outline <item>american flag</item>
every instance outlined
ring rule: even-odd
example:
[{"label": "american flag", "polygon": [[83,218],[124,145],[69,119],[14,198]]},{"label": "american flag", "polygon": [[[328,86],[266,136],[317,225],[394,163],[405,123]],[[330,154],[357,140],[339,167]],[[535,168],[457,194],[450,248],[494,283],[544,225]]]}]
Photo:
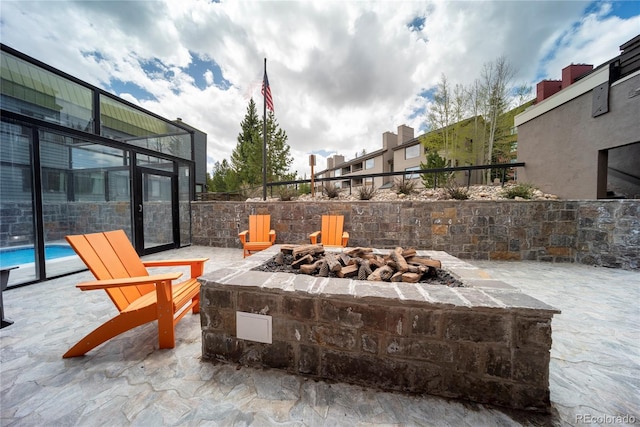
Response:
[{"label": "american flag", "polygon": [[266,104],[267,109],[271,110],[269,111],[274,111],[274,107],[273,100],[271,93],[270,85],[269,84],[267,74],[265,69],[265,72],[261,92],[264,97]]}]

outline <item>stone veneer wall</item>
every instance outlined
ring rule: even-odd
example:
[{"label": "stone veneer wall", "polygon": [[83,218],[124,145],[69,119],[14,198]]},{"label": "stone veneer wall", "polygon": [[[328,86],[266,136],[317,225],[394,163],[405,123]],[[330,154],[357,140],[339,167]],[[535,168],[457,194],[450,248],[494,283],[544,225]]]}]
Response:
[{"label": "stone veneer wall", "polygon": [[[201,277],[201,312],[203,359],[236,363],[256,367],[268,367],[314,378],[346,382],[380,389],[416,393],[425,393],[520,409],[549,411],[549,366],[551,342],[551,319],[558,311],[502,282],[489,279],[482,271],[443,252],[419,251],[419,255],[440,259],[445,268],[460,278],[469,287],[453,288],[437,285],[401,283],[381,283],[249,270],[275,254],[279,248],[273,247],[239,262],[235,266],[208,273]],[[267,315],[272,317],[272,344],[236,338],[236,315],[237,311]]]},{"label": "stone veneer wall", "polygon": [[[131,225],[130,203],[121,201],[107,202],[95,202],[44,203],[43,208],[43,221],[45,242],[63,241],[65,236],[72,234],[97,232],[122,228],[130,234]],[[33,211],[31,202],[10,202],[0,201],[0,247],[11,246],[13,236],[26,236],[28,240],[20,244],[33,244]]]},{"label": "stone veneer wall", "polygon": [[559,262],[576,262],[585,264],[628,269],[640,269],[640,200],[605,200],[505,201],[410,201],[386,202],[361,201],[281,202],[192,202],[192,244],[219,247],[241,247],[237,234],[247,228],[249,214],[270,214],[272,226],[277,232],[277,243],[308,243],[308,234],[320,229],[321,215],[326,214],[340,214],[345,216],[345,228],[350,234],[349,246],[392,248],[396,246],[445,251],[459,258],[485,260],[529,260]]},{"label": "stone veneer wall", "polygon": [[[124,229],[131,237],[131,219],[130,202],[126,201],[97,202],[92,201],[85,202],[49,203],[43,204],[43,213],[44,235],[46,242],[57,241],[63,241],[65,236],[72,234],[98,232],[119,229]],[[33,219],[32,204],[27,202],[0,202],[0,247],[11,246],[13,236],[26,236],[27,240],[17,242],[21,244],[33,244]],[[163,202],[146,202],[145,207],[147,217],[152,218],[154,223],[161,224],[167,221],[167,212],[171,211],[171,203]],[[145,238],[151,242],[165,242],[173,240],[173,230],[169,227],[148,227],[145,231]],[[181,226],[183,243],[190,243],[188,234],[189,226],[188,222],[182,221]],[[190,213],[188,204],[180,203],[181,219],[188,219]]]}]

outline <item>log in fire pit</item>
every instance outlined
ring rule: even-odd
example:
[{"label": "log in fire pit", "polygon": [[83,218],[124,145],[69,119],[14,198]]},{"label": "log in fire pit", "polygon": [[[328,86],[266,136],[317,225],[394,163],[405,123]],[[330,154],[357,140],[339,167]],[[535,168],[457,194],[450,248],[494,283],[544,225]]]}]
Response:
[{"label": "log in fire pit", "polygon": [[295,273],[325,277],[348,278],[378,282],[382,281],[387,282],[425,283],[455,287],[462,287],[463,283],[448,272],[442,269],[441,261],[418,255],[416,250],[412,248],[408,249],[397,247],[386,255],[377,253],[371,248],[364,248],[360,247],[347,249],[340,253],[332,252],[326,252],[324,246],[320,245],[282,245],[280,252],[263,264],[253,269],[259,271]]}]

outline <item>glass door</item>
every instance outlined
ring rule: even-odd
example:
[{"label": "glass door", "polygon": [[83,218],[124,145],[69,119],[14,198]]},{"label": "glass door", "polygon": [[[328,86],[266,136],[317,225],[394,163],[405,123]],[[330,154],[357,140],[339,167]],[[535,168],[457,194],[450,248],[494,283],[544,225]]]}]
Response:
[{"label": "glass door", "polygon": [[[163,161],[156,165],[156,169],[145,167],[136,167],[136,173],[134,198],[135,208],[135,242],[136,250],[142,254],[146,254],[177,247],[179,241],[178,208],[177,174],[173,171],[173,162],[159,159]],[[148,160],[150,156],[143,156]],[[170,164],[170,171],[161,169],[169,169]],[[139,158],[137,163],[141,163]]]}]

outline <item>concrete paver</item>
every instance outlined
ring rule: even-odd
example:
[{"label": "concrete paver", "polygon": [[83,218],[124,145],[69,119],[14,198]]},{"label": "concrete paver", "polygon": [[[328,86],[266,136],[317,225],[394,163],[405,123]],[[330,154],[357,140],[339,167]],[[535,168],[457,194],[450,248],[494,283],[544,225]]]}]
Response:
[{"label": "concrete paver", "polygon": [[[490,277],[503,281],[544,302],[562,310],[562,314],[554,316],[550,371],[551,415],[547,416],[428,396],[415,396],[383,392],[346,384],[317,381],[273,370],[259,370],[229,365],[201,362],[200,316],[188,314],[176,326],[177,348],[157,351],[156,324],[148,324],[114,338],[80,358],[62,359],[62,354],[84,334],[114,315],[115,309],[103,292],[80,292],[74,285],[93,278],[88,271],[4,292],[5,314],[16,323],[0,331],[0,425],[5,426],[111,426],[128,425],[151,426],[368,426],[372,425],[405,426],[594,425],[640,423],[640,273],[570,264],[545,264],[530,262],[506,262],[470,261]],[[193,246],[144,257],[150,259],[210,256],[205,273],[242,260],[242,250]]]}]

